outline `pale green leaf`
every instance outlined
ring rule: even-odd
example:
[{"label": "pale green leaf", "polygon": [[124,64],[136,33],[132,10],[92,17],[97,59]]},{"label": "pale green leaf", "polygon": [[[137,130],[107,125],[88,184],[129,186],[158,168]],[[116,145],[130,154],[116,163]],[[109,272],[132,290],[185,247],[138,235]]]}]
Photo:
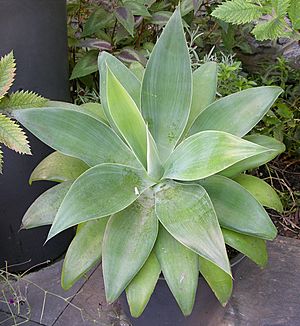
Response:
[{"label": "pale green leaf", "polygon": [[103,257],[102,261],[106,298],[109,303],[114,302],[142,267],[146,261],[152,250],[157,237],[158,229],[158,221],[155,214],[154,205],[154,198],[153,193],[149,192],[144,194],[132,204],[124,210],[112,216],[109,221],[105,233],[103,243]]},{"label": "pale green leaf", "polygon": [[16,67],[14,56],[12,50],[10,53],[4,56],[0,59],[0,100],[2,99],[5,94],[6,94],[12,85],[15,77],[15,73]]},{"label": "pale green leaf", "polygon": [[214,101],[216,96],[217,80],[217,64],[214,62],[207,62],[201,66],[193,72],[193,86],[192,101],[191,108],[187,124],[185,130],[184,135],[188,132],[195,120],[204,109]]},{"label": "pale green leaf", "polygon": [[114,125],[113,120],[110,115],[107,100],[107,67],[109,67],[112,72],[120,82],[126,90],[130,96],[135,102],[140,109],[140,103],[141,83],[139,79],[120,61],[115,57],[106,52],[102,52],[99,56],[98,60],[98,64],[100,76],[100,91],[101,103],[103,107],[106,116],[109,121],[110,125],[114,128],[115,131],[118,131],[117,127]]},{"label": "pale green leaf", "polygon": [[155,253],[151,252],[147,260],[141,269],[127,287],[126,292],[127,299],[130,310],[131,315],[137,319],[143,312],[153,292],[161,271],[160,265],[157,259]]},{"label": "pale green leaf", "polygon": [[142,81],[144,74],[144,72],[145,70],[143,65],[137,61],[133,62],[132,62],[129,67],[130,71],[138,78],[138,80]]},{"label": "pale green leaf", "polygon": [[203,131],[189,137],[178,146],[170,156],[165,165],[165,173],[163,177],[186,181],[204,178],[217,173],[240,161],[252,156],[269,151],[269,149],[242,139],[226,132],[209,130],[211,131]]},{"label": "pale green leaf", "polygon": [[290,3],[291,3],[289,8],[288,11],[289,18],[290,18],[292,23],[293,29],[298,30],[300,29],[300,1],[298,0],[291,0]]},{"label": "pale green leaf", "polygon": [[100,164],[86,171],[75,181],[60,207],[48,236],[48,240],[62,231],[70,227],[90,220],[99,218],[119,212],[131,204],[147,189],[154,184],[147,176],[145,171],[136,169],[128,166],[115,164]]},{"label": "pale green leaf", "polygon": [[277,234],[277,230],[267,213],[261,205],[251,194],[235,181],[222,176],[212,176],[212,177],[199,181],[208,193],[211,200],[216,211],[219,222],[221,226],[235,231],[268,240],[273,240]]},{"label": "pale green leaf", "polygon": [[248,257],[261,267],[265,267],[267,263],[268,257],[267,251],[266,244],[265,240],[261,239],[251,236],[243,234],[226,229],[222,229],[223,236],[226,244],[242,253]]},{"label": "pale green leaf", "polygon": [[80,108],[83,108],[85,112],[90,113],[92,117],[93,116],[97,117],[98,119],[104,123],[109,124],[103,108],[101,104],[99,103],[85,103],[81,105],[80,104]]},{"label": "pale green leaf", "polygon": [[202,257],[199,257],[199,266],[200,272],[207,282],[219,301],[224,306],[226,305],[230,297],[232,292],[233,284],[232,277],[225,272],[217,266],[208,260]]},{"label": "pale green leaf", "polygon": [[282,88],[275,86],[266,86],[247,89],[219,99],[203,110],[195,121],[190,132],[192,134],[205,130],[215,130],[224,131],[241,137],[248,133],[262,118],[267,112],[282,92]]},{"label": "pale green leaf", "polygon": [[32,184],[33,181],[46,180],[48,181],[61,182],[72,180],[74,180],[80,176],[84,172],[90,167],[87,164],[80,160],[76,158],[62,154],[58,152],[53,152],[40,162],[33,171],[30,177],[29,184]]},{"label": "pale green leaf", "polygon": [[144,118],[157,145],[158,151],[163,164],[174,148],[184,130],[188,117],[190,109],[192,92],[192,77],[190,59],[184,34],[180,12],[178,7],[170,19],[155,46],[150,56],[145,72],[142,84],[142,110]]},{"label": "pale green leaf", "polygon": [[256,134],[252,134],[244,137],[245,140],[249,141],[262,146],[270,150],[253,156],[241,161],[222,171],[219,173],[228,177],[233,177],[244,171],[251,169],[256,168],[270,161],[276,157],[276,156],[285,151],[285,145],[274,138],[263,135]]},{"label": "pale green leaf", "polygon": [[26,154],[31,154],[31,152],[29,144],[27,137],[25,133],[17,123],[6,116],[0,113],[0,142],[2,143],[9,148],[19,153]]},{"label": "pale green leaf", "polygon": [[198,255],[184,246],[176,240],[161,226],[159,230],[158,238],[155,247],[155,252],[158,259],[165,279],[182,312],[186,316],[190,315],[192,311],[195,299],[196,289],[197,291],[199,270],[198,265]]},{"label": "pale green leaf", "polygon": [[283,212],[283,207],[279,197],[275,190],[266,182],[254,176],[242,174],[234,178],[234,181],[238,182],[242,186],[253,195],[260,204],[264,206],[275,210],[279,212]]},{"label": "pale green leaf", "polygon": [[252,22],[260,17],[263,13],[262,7],[254,3],[248,1],[242,0],[232,0],[224,2],[220,5],[213,11],[211,15],[223,21],[234,24],[243,24]]},{"label": "pale green leaf", "polygon": [[86,114],[73,110],[61,108],[54,108],[46,108],[19,110],[13,112],[14,117],[20,122],[37,137],[52,148],[67,155],[73,156],[82,160],[91,166],[103,163],[115,163],[126,164],[134,166],[140,166],[134,155],[130,150],[114,132],[106,125]]},{"label": "pale green leaf", "polygon": [[45,225],[51,225],[63,200],[70,188],[73,182],[69,181],[68,182],[64,182],[49,189],[39,196],[33,203],[26,212],[22,220],[22,228],[27,229]]},{"label": "pale green leaf", "polygon": [[147,132],[145,123],[141,114],[138,108],[133,100],[109,68],[108,65],[106,81],[107,79],[107,102],[110,115],[112,118],[114,123],[138,159],[145,168],[147,168]]},{"label": "pale green leaf", "polygon": [[100,261],[102,250],[102,242],[105,229],[108,219],[108,217],[86,222],[81,224],[77,231],[75,236],[68,248],[63,264],[61,278],[61,284],[63,289],[66,290],[70,289],[81,277]]},{"label": "pale green leaf", "polygon": [[228,259],[222,234],[214,208],[210,199],[204,188],[197,184],[187,184],[177,183],[173,181],[167,181],[161,184],[156,187],[155,202],[155,207],[156,213],[161,223],[172,236],[181,243],[199,255],[211,261],[226,272],[231,275],[230,265]]}]

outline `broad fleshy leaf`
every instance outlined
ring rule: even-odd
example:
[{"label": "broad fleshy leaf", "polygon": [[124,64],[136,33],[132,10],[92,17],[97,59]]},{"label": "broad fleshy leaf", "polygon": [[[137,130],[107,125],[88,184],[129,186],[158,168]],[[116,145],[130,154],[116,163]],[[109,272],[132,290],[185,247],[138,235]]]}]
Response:
[{"label": "broad fleshy leaf", "polygon": [[283,212],[283,207],[279,197],[275,190],[266,182],[254,176],[242,174],[234,178],[234,181],[238,182],[242,186],[253,195],[260,204],[264,206],[275,210],[279,212]]},{"label": "broad fleshy leaf", "polygon": [[109,124],[103,108],[101,104],[99,103],[85,103],[79,106],[84,109],[84,112],[86,112],[92,116],[97,118],[101,121],[106,124]]},{"label": "broad fleshy leaf", "polygon": [[207,282],[219,301],[224,306],[226,305],[230,297],[232,292],[233,284],[232,277],[225,272],[217,266],[208,260],[202,257],[199,257],[199,266],[200,272]]},{"label": "broad fleshy leaf", "polygon": [[107,74],[107,102],[110,115],[112,118],[119,131],[144,167],[147,168],[147,132],[145,123],[139,110],[135,103],[128,93],[111,71],[108,65]]},{"label": "broad fleshy leaf", "polygon": [[266,244],[265,240],[254,237],[236,232],[226,229],[222,229],[223,236],[226,244],[242,253],[248,257],[261,267],[265,267],[267,263],[268,257],[267,251]]},{"label": "broad fleshy leaf", "polygon": [[219,173],[230,178],[236,176],[242,172],[251,169],[258,167],[268,162],[276,157],[276,156],[285,151],[285,145],[277,140],[273,138],[263,135],[254,134],[243,137],[245,140],[249,141],[269,149],[269,151],[258,154],[241,161],[222,171]]},{"label": "broad fleshy leaf", "polygon": [[142,81],[144,74],[145,70],[143,65],[137,61],[133,62],[132,62],[129,67],[130,71],[141,81]]},{"label": "broad fleshy leaf", "polygon": [[269,151],[269,149],[242,139],[226,132],[209,130],[211,131],[203,131],[189,137],[178,146],[170,156],[165,165],[165,170],[164,177],[174,179],[186,181],[204,178],[217,173],[238,162],[252,156]]},{"label": "broad fleshy leaf", "polygon": [[147,127],[147,171],[150,177],[151,177],[156,180],[158,180],[162,177],[163,173],[163,168],[160,160],[155,142],[150,132]]},{"label": "broad fleshy leaf", "polygon": [[198,255],[184,246],[176,240],[160,225],[159,233],[155,247],[155,252],[158,259],[165,279],[180,308],[185,316],[191,315],[195,299],[195,296],[198,284],[199,267],[198,266]]},{"label": "broad fleshy leaf", "polygon": [[147,260],[141,269],[127,287],[126,292],[127,299],[130,310],[131,315],[137,319],[143,312],[153,292],[161,271],[160,265],[154,253],[155,252],[151,252]]},{"label": "broad fleshy leaf", "polygon": [[46,108],[19,110],[13,112],[14,117],[20,122],[37,137],[45,143],[63,154],[73,156],[82,160],[91,166],[103,163],[117,163],[135,166],[140,166],[134,155],[116,134],[106,125],[86,114],[73,110],[61,108],[54,108]]},{"label": "broad fleshy leaf", "polygon": [[62,270],[61,281],[62,288],[66,290],[70,289],[81,277],[100,261],[102,250],[102,242],[105,229],[108,219],[108,217],[80,224],[75,236],[68,248],[64,261]]},{"label": "broad fleshy leaf", "polygon": [[110,115],[107,100],[107,67],[109,67],[112,72],[120,82],[126,90],[130,96],[135,102],[140,109],[140,103],[141,83],[139,79],[120,61],[114,56],[106,52],[102,52],[98,58],[98,65],[100,76],[100,91],[101,103],[107,118],[110,124],[114,129],[115,131],[119,131],[114,124],[112,119]]},{"label": "broad fleshy leaf", "polygon": [[193,86],[192,101],[190,113],[184,134],[188,132],[191,127],[196,119],[203,110],[215,100],[217,88],[217,63],[213,62],[207,62],[201,66],[193,72]]},{"label": "broad fleshy leaf", "polygon": [[106,298],[109,303],[114,302],[145,263],[152,250],[157,237],[158,229],[158,221],[155,214],[154,205],[154,198],[153,193],[149,191],[149,193],[145,193],[131,205],[124,210],[116,214],[111,216],[106,229],[103,242],[103,257],[102,261]]},{"label": "broad fleshy leaf", "polygon": [[235,181],[222,176],[212,176],[212,177],[199,181],[199,182],[207,191],[216,211],[219,222],[221,226],[235,231],[268,240],[273,240],[277,234],[277,230],[267,213],[261,205],[251,194]]},{"label": "broad fleshy leaf", "polygon": [[142,84],[142,108],[143,116],[156,143],[162,163],[167,159],[183,132],[188,118],[191,103],[192,81],[192,76],[190,64],[190,59],[185,39],[179,7],[177,8],[165,28],[155,46],[150,56],[145,72]]},{"label": "broad fleshy leaf", "polygon": [[266,86],[262,87],[257,87],[244,90],[225,97],[213,103],[204,110],[203,110],[195,121],[191,129],[191,134],[206,130],[215,130],[224,131],[240,137],[245,135],[258,123],[271,107],[283,90],[279,87],[275,86]]},{"label": "broad fleshy leaf", "polygon": [[174,238],[199,255],[209,260],[231,275],[230,267],[222,234],[214,208],[208,195],[203,187],[197,184],[184,184],[171,181],[167,181],[156,186],[155,203],[155,207],[156,213],[161,223]]},{"label": "broad fleshy leaf", "polygon": [[47,181],[62,182],[72,180],[74,180],[80,176],[84,172],[90,167],[82,161],[78,159],[73,157],[67,156],[58,152],[53,152],[40,162],[33,171],[30,177],[29,182],[30,186],[34,181],[47,180]]},{"label": "broad fleshy leaf", "polygon": [[22,220],[22,229],[28,229],[40,226],[52,224],[60,206],[63,200],[70,188],[73,182],[69,181],[68,182],[64,182],[49,189],[39,196],[33,203],[26,212]]},{"label": "broad fleshy leaf", "polygon": [[88,170],[79,177],[73,184],[63,202],[56,216],[48,236],[48,240],[62,231],[72,226],[91,220],[114,214],[124,209],[132,203],[147,189],[154,184],[147,176],[145,171],[136,169],[128,166],[115,164],[100,164]]}]

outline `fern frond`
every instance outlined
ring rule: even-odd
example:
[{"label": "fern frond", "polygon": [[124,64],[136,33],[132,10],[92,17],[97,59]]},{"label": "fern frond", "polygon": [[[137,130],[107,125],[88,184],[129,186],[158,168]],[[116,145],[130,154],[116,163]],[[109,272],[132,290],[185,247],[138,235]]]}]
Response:
[{"label": "fern frond", "polygon": [[16,67],[14,56],[12,51],[10,53],[6,55],[0,59],[0,99],[7,93],[11,86],[14,80]]},{"label": "fern frond", "polygon": [[229,23],[236,24],[238,25],[248,23],[259,18],[263,13],[262,8],[256,4],[243,0],[231,0],[224,3],[220,5],[212,12],[212,16]]},{"label": "fern frond", "polygon": [[283,17],[287,15],[288,9],[290,6],[290,0],[272,0],[272,6],[275,12],[277,18],[278,17]]},{"label": "fern frond", "polygon": [[255,37],[258,41],[261,41],[269,39],[273,40],[279,37],[289,36],[286,30],[286,24],[284,20],[284,18],[275,18],[263,23],[259,23],[252,31]]},{"label": "fern frond", "polygon": [[0,173],[2,174],[3,160],[3,153],[1,149],[1,145],[0,148]]},{"label": "fern frond", "polygon": [[300,1],[298,0],[291,0],[291,2],[290,6],[288,10],[288,14],[290,19],[292,23],[293,28],[296,30],[300,29]]},{"label": "fern frond", "polygon": [[0,109],[14,109],[19,108],[17,109],[26,108],[41,107],[45,105],[45,104],[48,100],[41,96],[33,92],[25,91],[18,91],[16,92],[11,94],[3,98],[3,99],[0,103]]},{"label": "fern frond", "polygon": [[0,142],[7,146],[9,148],[19,153],[26,154],[31,154],[31,152],[29,144],[26,136],[24,132],[18,124],[6,116],[2,114],[0,114]]}]

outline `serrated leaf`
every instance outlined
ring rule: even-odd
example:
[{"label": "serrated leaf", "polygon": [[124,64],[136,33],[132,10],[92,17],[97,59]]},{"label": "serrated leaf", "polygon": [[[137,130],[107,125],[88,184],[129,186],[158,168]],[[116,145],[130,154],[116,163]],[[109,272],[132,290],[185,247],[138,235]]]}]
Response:
[{"label": "serrated leaf", "polygon": [[154,252],[151,252],[147,260],[141,269],[126,288],[126,295],[131,315],[137,319],[143,312],[148,302],[158,280],[161,270],[160,265],[158,261]]},{"label": "serrated leaf", "polygon": [[278,38],[281,37],[287,36],[287,26],[285,22],[284,18],[276,17],[266,22],[257,24],[251,33],[253,34],[258,41],[269,40],[267,39],[273,40]]},{"label": "serrated leaf", "polygon": [[45,180],[49,181],[60,182],[74,180],[80,176],[84,172],[90,167],[87,164],[80,160],[76,158],[69,156],[63,154],[58,152],[53,152],[40,162],[35,168],[31,174],[29,181],[29,185],[30,184],[35,181]]},{"label": "serrated leaf", "polygon": [[147,189],[154,184],[147,176],[145,171],[136,169],[128,166],[115,164],[101,164],[95,166],[84,173],[74,182],[63,202],[57,214],[50,231],[47,240],[64,230],[72,226],[95,219],[114,214],[124,209],[132,203]]},{"label": "serrated leaf", "polygon": [[69,182],[64,182],[49,189],[39,196],[33,203],[26,212],[22,220],[22,228],[28,229],[45,225],[51,225],[64,198],[72,185],[72,181],[67,181]]},{"label": "serrated leaf", "polygon": [[238,162],[255,155],[269,151],[269,149],[253,143],[244,140],[240,138],[221,131],[207,130],[208,131],[203,131],[191,136],[182,142],[172,153],[164,166],[165,170],[164,177],[174,179],[185,181],[201,179],[217,173]]},{"label": "serrated leaf", "polygon": [[290,19],[291,19],[292,25],[294,30],[300,29],[300,1],[298,0],[290,0],[290,6],[288,10],[288,14]]},{"label": "serrated leaf", "polygon": [[222,98],[213,103],[200,113],[198,117],[195,121],[191,129],[190,134],[205,130],[215,130],[224,131],[241,137],[248,133],[262,118],[267,112],[282,92],[282,88],[275,86],[269,86],[265,87],[259,87],[247,89]]},{"label": "serrated leaf", "polygon": [[215,209],[220,225],[231,230],[268,240],[273,240],[277,234],[277,230],[267,213],[258,201],[246,190],[236,182],[225,177],[216,175],[198,182],[206,189]]},{"label": "serrated leaf", "polygon": [[134,101],[140,109],[140,99],[141,83],[137,77],[120,61],[118,59],[106,52],[103,52],[99,55],[98,62],[100,77],[100,91],[101,103],[107,118],[110,124],[115,131],[118,132],[118,128],[114,124],[113,120],[110,115],[107,100],[107,67],[108,65],[112,72],[120,82]]},{"label": "serrated leaf", "polygon": [[84,56],[80,58],[74,67],[71,75],[70,80],[86,76],[97,71],[98,69],[97,60],[99,52],[98,50],[91,50],[87,52],[86,52]]},{"label": "serrated leaf", "polygon": [[63,264],[61,278],[61,284],[63,289],[66,290],[70,289],[76,282],[78,280],[94,266],[100,261],[102,250],[102,242],[104,233],[108,219],[108,217],[80,224],[75,236],[68,248]]},{"label": "serrated leaf", "polygon": [[103,243],[103,255],[102,264],[106,298],[109,303],[114,302],[142,267],[146,261],[152,250],[157,237],[158,229],[158,221],[154,209],[154,200],[153,193],[144,194],[132,204],[124,210],[112,216],[109,221],[105,233]]},{"label": "serrated leaf", "polygon": [[19,153],[26,154],[31,154],[31,152],[28,140],[24,132],[18,124],[14,121],[4,115],[0,113],[0,142],[1,142],[6,146],[11,149]]},{"label": "serrated leaf", "polygon": [[265,240],[259,239],[259,238],[243,234],[226,229],[222,229],[223,236],[226,244],[233,248],[242,253],[252,260],[261,267],[265,267],[267,263],[268,257],[267,251],[266,244]]},{"label": "serrated leaf", "polygon": [[282,17],[286,16],[288,9],[290,6],[291,0],[272,0],[272,4],[273,10],[274,10],[277,17]]},{"label": "serrated leaf", "polygon": [[232,1],[227,1],[218,6],[212,13],[212,16],[229,23],[236,24],[242,24],[249,23],[259,18],[263,14],[262,7],[256,4],[243,0],[230,0]]},{"label": "serrated leaf", "polygon": [[285,145],[273,138],[263,135],[256,134],[252,134],[244,137],[244,139],[256,144],[257,144],[269,149],[269,151],[255,155],[251,157],[241,161],[222,171],[219,173],[228,177],[233,177],[244,171],[258,167],[272,160],[281,153],[285,151]]},{"label": "serrated leaf", "polygon": [[33,92],[27,91],[17,91],[3,98],[3,99],[0,103],[0,109],[8,109],[8,110],[12,109],[31,108],[40,107],[44,106],[47,102],[48,100],[41,96]]},{"label": "serrated leaf", "polygon": [[115,9],[115,16],[119,22],[128,32],[132,37],[134,34],[134,17],[132,12],[129,8],[123,7],[119,7]]},{"label": "serrated leaf", "polygon": [[198,184],[182,184],[171,181],[167,181],[158,185],[155,189],[155,207],[156,213],[161,223],[172,236],[178,241],[199,255],[209,260],[231,275],[230,265],[228,259],[221,231],[214,208],[208,195],[203,187]]},{"label": "serrated leaf", "polygon": [[275,210],[279,212],[283,212],[283,207],[279,197],[276,192],[269,184],[262,180],[254,176],[242,174],[234,178],[234,181],[238,182],[242,186],[253,195],[260,204],[264,206]]},{"label": "serrated leaf", "polygon": [[0,172],[2,175],[3,161],[3,153],[0,145]]},{"label": "serrated leaf", "polygon": [[13,52],[11,51],[10,53],[4,56],[0,59],[0,101],[6,93],[7,93],[11,86],[14,80],[16,67]]},{"label": "serrated leaf", "polygon": [[225,306],[230,298],[232,292],[233,284],[232,277],[225,272],[217,266],[208,260],[202,257],[199,257],[199,266],[200,272],[222,305]]},{"label": "serrated leaf", "polygon": [[198,284],[198,257],[195,253],[184,246],[176,240],[160,225],[159,233],[155,247],[155,253],[158,259],[165,279],[182,312],[186,316],[190,315],[194,306],[195,296]]},{"label": "serrated leaf", "polygon": [[143,118],[138,108],[133,100],[109,68],[108,64],[106,81],[107,79],[107,102],[110,115],[122,136],[123,136],[127,143],[143,166],[147,169],[147,129]]},{"label": "serrated leaf", "polygon": [[192,101],[191,108],[187,124],[184,132],[184,136],[188,132],[191,127],[196,119],[203,110],[215,100],[217,87],[217,64],[214,62],[207,62],[201,66],[193,72],[193,84]]},{"label": "serrated leaf", "polygon": [[66,155],[72,156],[82,160],[90,166],[93,166],[102,163],[115,163],[126,164],[134,166],[140,166],[140,165],[131,151],[113,131],[106,125],[84,113],[69,109],[49,107],[51,108],[46,108],[19,110],[13,111],[13,116],[37,137],[52,148]]},{"label": "serrated leaf", "polygon": [[192,76],[189,55],[182,24],[182,21],[179,8],[178,7],[170,19],[155,46],[150,56],[145,72],[142,84],[142,110],[143,116],[156,143],[161,161],[163,164],[174,148],[184,130],[188,117],[191,103],[192,81]]}]

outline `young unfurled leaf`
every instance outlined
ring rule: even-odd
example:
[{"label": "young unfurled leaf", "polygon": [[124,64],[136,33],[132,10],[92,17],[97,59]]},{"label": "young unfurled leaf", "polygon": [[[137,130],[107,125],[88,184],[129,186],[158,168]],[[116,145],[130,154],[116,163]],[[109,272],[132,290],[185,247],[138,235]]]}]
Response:
[{"label": "young unfurled leaf", "polygon": [[161,267],[165,279],[183,314],[187,316],[191,314],[193,307],[198,284],[198,258],[197,254],[187,248],[175,239],[161,226],[160,227],[158,237],[155,247],[155,252]]},{"label": "young unfurled leaf", "polygon": [[87,164],[80,160],[76,158],[65,155],[58,152],[53,152],[39,163],[33,171],[30,176],[29,183],[30,184],[34,181],[44,180],[58,182],[62,182],[67,181],[74,180],[80,176],[84,172],[90,167]]},{"label": "young unfurled leaf", "polygon": [[146,261],[151,252],[157,237],[158,229],[158,223],[154,209],[154,198],[153,193],[149,192],[144,194],[132,204],[124,210],[112,216],[108,223],[103,242],[103,274],[107,301],[110,303],[115,301],[133,278],[142,267]]},{"label": "young unfurled leaf", "polygon": [[62,288],[66,290],[70,289],[75,283],[78,280],[94,266],[100,261],[102,250],[102,242],[104,233],[108,219],[107,217],[80,224],[78,228],[75,236],[68,248],[64,261],[62,271],[61,280]]},{"label": "young unfurled leaf", "polygon": [[156,186],[155,203],[156,213],[161,223],[172,236],[187,247],[201,256],[211,261],[222,269],[231,276],[230,267],[221,230],[211,201],[204,188],[196,184],[183,184],[169,181]]}]

